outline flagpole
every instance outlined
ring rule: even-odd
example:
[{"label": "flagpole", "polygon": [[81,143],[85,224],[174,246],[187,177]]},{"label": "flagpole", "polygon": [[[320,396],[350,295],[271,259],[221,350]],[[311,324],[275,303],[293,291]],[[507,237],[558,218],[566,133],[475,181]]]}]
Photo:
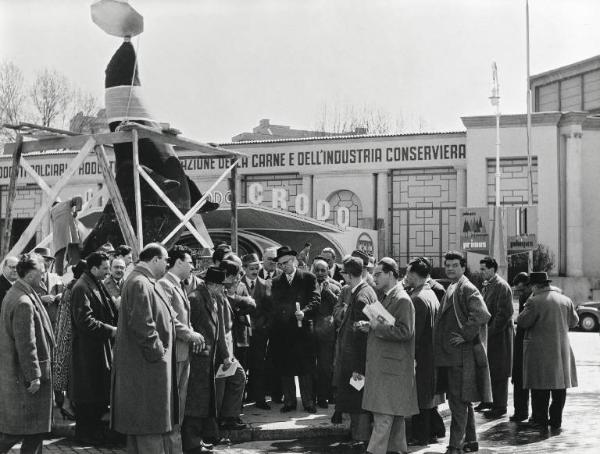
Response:
[{"label": "flagpole", "polygon": [[[531,153],[531,121],[532,97],[530,79],[530,44],[529,21],[529,0],[526,0],[526,58],[527,80],[526,94],[527,114],[527,143],[527,175],[528,197],[528,205],[532,206],[534,202],[533,197],[532,160]],[[532,272],[533,262],[533,251],[529,251],[528,256],[528,272]]]}]

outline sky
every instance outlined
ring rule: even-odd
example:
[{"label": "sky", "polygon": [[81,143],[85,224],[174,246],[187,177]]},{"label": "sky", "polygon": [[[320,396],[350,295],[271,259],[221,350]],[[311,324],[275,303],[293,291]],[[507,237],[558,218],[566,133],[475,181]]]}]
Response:
[{"label": "sky", "polygon": [[[185,136],[199,141],[222,142],[243,131],[250,131],[263,118],[299,129],[315,129],[325,107],[342,109],[349,105],[378,111],[415,129],[421,117],[428,131],[464,130],[460,117],[495,113],[488,99],[491,91],[491,63],[497,62],[502,113],[522,113],[526,112],[525,0],[131,0],[131,4],[144,16],[144,32],[132,41],[138,49],[140,76],[147,100],[157,119],[181,130]],[[96,95],[103,105],[104,68],[122,40],[106,34],[90,20],[90,0],[0,0],[0,60],[10,60],[22,69],[31,82],[36,72],[47,67],[62,71],[75,85]],[[530,0],[531,71],[532,75],[600,54],[600,0]]]}]

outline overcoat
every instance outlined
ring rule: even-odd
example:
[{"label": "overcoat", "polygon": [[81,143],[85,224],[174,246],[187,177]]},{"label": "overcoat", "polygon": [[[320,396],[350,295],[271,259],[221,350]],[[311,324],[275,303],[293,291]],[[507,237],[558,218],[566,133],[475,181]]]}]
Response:
[{"label": "overcoat", "polygon": [[341,286],[334,279],[327,277],[325,281],[319,285],[321,300],[317,312],[315,323],[315,334],[318,343],[322,344],[326,343],[331,344],[335,342],[336,334],[336,329],[334,324],[333,315],[334,308],[338,301],[338,298],[341,291]]},{"label": "overcoat", "polygon": [[[52,419],[52,399],[51,362],[54,339],[51,323],[46,311],[34,290],[26,283],[20,279],[14,283],[5,296],[0,315],[0,433],[13,434],[34,434],[50,432]],[[39,390],[33,395],[27,391],[28,384],[36,378],[40,379],[41,385]]]},{"label": "overcoat", "polygon": [[497,273],[488,282],[483,291],[484,300],[491,317],[488,323],[487,352],[490,370],[491,380],[500,379],[510,378],[512,371],[513,345],[514,336],[513,310],[513,296],[512,291],[508,283],[501,277]]},{"label": "overcoat", "polygon": [[205,342],[205,348],[197,354],[192,353],[190,357],[190,371],[185,410],[186,415],[200,418],[217,416],[216,407],[216,394],[215,379],[216,367],[222,363],[226,358],[230,356],[225,343],[223,320],[219,313],[222,306],[217,302],[216,297],[211,294],[204,283],[200,283],[194,291],[189,294],[190,308],[190,319],[191,325],[195,331],[203,335]]},{"label": "overcoat", "polygon": [[4,297],[12,285],[12,283],[3,275],[5,274],[0,274],[0,308],[1,308]]},{"label": "overcoat", "polygon": [[[434,362],[437,367],[462,367],[461,399],[466,402],[492,402],[490,374],[486,351],[487,339],[487,325],[490,315],[483,299],[477,288],[464,275],[448,289],[442,301],[436,319],[434,329]],[[466,340],[457,347],[451,345],[449,341],[453,332],[460,334]],[[447,389],[442,389],[436,384],[436,392],[447,392]]]},{"label": "overcoat", "polygon": [[[44,275],[39,285],[34,288],[34,289],[39,296],[50,295],[56,296],[63,293],[65,286],[61,278],[58,274],[47,271]],[[47,305],[43,303],[46,309],[54,330],[55,327],[59,303],[60,303],[60,299],[56,298],[54,302]]]},{"label": "overcoat", "polygon": [[131,435],[158,434],[170,432],[179,421],[178,396],[176,379],[175,342],[175,315],[164,292],[145,263],[141,261],[132,271],[124,284],[114,352],[114,365],[112,377],[111,410],[111,427],[118,432]]},{"label": "overcoat", "polygon": [[525,329],[523,348],[523,388],[528,389],[565,389],[577,386],[577,378],[575,360],[570,344],[568,331],[577,325],[579,319],[571,299],[552,288],[535,291],[525,304],[524,308],[517,318],[518,327]]},{"label": "overcoat", "polygon": [[253,297],[249,293],[245,285],[241,281],[235,284],[235,292],[231,295],[227,294],[227,299],[232,312],[233,329],[233,340],[234,346],[244,348],[250,346],[251,328],[251,318],[249,314],[256,309],[256,303]]},{"label": "overcoat", "polygon": [[249,280],[243,278],[242,282],[245,286],[249,295],[254,299],[256,306],[250,313],[251,325],[252,331],[267,331],[271,325],[272,307],[272,303],[270,291],[267,287],[266,281],[260,277],[257,277],[254,284],[254,288],[252,288]]},{"label": "overcoat", "polygon": [[[320,295],[317,285],[316,277],[311,273],[297,269],[291,283],[288,282],[287,275],[283,273],[274,278],[272,284],[273,313],[272,318],[273,322],[270,335],[270,343],[274,367],[284,376],[306,375],[313,372],[315,367],[315,349],[313,337],[311,330],[314,326],[314,320],[320,300]],[[300,303],[300,308],[306,314],[299,328],[295,317],[296,307],[296,302]]]},{"label": "overcoat", "polygon": [[365,376],[367,348],[367,333],[357,330],[353,325],[359,321],[368,321],[367,317],[363,312],[364,307],[377,301],[375,290],[362,280],[355,289],[351,289],[350,300],[339,330],[339,355],[337,359],[340,371],[336,374],[337,382],[333,384],[337,387],[336,400],[336,410],[341,412],[358,413],[362,411],[362,398],[363,390],[358,391],[350,385],[350,379],[355,371]]},{"label": "overcoat", "polygon": [[185,292],[173,274],[167,272],[158,282],[168,297],[172,308],[176,315],[175,325],[176,331],[176,359],[179,363],[189,359],[190,343],[194,335],[190,322],[190,302]]},{"label": "overcoat", "polygon": [[77,403],[100,403],[107,404],[110,398],[111,378],[111,373],[113,361],[113,348],[117,318],[117,312],[111,297],[102,283],[86,272],[77,281],[71,290],[71,310],[73,327],[72,336],[72,399]]},{"label": "overcoat", "polygon": [[382,304],[395,319],[394,325],[379,324],[369,331],[367,345],[366,374],[362,408],[371,412],[399,416],[409,416],[419,413],[415,374],[415,341],[414,337],[415,329],[415,312],[413,304],[407,293],[400,285],[396,285],[383,298]]},{"label": "overcoat", "polygon": [[435,392],[435,370],[433,358],[433,331],[435,318],[439,309],[439,303],[435,294],[427,282],[426,284],[414,288],[410,295],[415,311],[415,351],[417,394],[420,409],[429,409],[435,406],[434,400]]}]

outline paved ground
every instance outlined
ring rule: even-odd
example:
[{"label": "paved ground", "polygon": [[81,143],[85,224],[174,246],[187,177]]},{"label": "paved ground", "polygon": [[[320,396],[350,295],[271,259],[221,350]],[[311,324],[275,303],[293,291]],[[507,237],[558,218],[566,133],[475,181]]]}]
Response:
[{"label": "paved ground", "polygon": [[[479,415],[477,422],[481,448],[479,452],[483,454],[500,453],[557,453],[588,454],[600,452],[600,412],[598,408],[600,401],[600,336],[596,333],[573,332],[570,336],[577,361],[579,387],[568,391],[562,431],[557,434],[540,434],[509,422],[507,418],[491,421],[487,421]],[[360,452],[349,447],[344,441],[344,436],[338,434],[332,437],[308,438],[297,440],[256,441],[215,448],[215,452],[223,454],[249,454],[270,453],[287,454],[297,453],[320,454],[351,454]],[[308,415],[298,412],[295,417],[285,422],[274,422],[280,416],[279,412],[271,411],[267,417],[263,414],[249,409],[246,419],[251,421],[259,427],[282,429],[284,434],[290,434],[299,428],[305,428],[315,433],[319,430],[328,426],[326,414]],[[124,448],[98,448],[78,446],[68,439],[47,440],[46,448],[47,452],[74,453],[125,453]],[[443,453],[447,444],[446,439],[437,444],[418,449],[412,448],[410,452],[428,454]],[[447,428],[450,421],[445,417]],[[17,449],[10,452],[17,453]]]}]

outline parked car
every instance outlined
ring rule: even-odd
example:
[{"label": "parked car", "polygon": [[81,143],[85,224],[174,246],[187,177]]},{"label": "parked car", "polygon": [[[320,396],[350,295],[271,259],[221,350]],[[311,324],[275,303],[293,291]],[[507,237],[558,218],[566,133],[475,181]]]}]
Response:
[{"label": "parked car", "polygon": [[591,301],[582,303],[575,308],[579,317],[579,326],[585,331],[593,331],[597,330],[600,325],[600,302],[594,301]]}]

